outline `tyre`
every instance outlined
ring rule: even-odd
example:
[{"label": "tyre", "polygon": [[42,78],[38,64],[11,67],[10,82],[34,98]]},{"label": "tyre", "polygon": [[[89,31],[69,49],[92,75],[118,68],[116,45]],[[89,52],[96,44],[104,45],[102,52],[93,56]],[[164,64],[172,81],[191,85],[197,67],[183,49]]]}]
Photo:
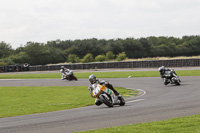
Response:
[{"label": "tyre", "polygon": [[120,97],[119,100],[120,100],[120,104],[118,105],[123,106],[125,105],[125,101],[123,97]]},{"label": "tyre", "polygon": [[73,78],[76,82],[77,80],[77,79],[73,74]]},{"label": "tyre", "polygon": [[177,80],[176,85],[180,85],[180,81],[179,83]]},{"label": "tyre", "polygon": [[110,97],[108,98],[103,95],[100,95],[99,98],[103,103],[109,107],[113,107],[112,101]]},{"label": "tyre", "polygon": [[179,83],[180,80],[178,78],[174,78],[173,76],[172,81],[173,81],[175,85],[180,85],[180,81]]}]

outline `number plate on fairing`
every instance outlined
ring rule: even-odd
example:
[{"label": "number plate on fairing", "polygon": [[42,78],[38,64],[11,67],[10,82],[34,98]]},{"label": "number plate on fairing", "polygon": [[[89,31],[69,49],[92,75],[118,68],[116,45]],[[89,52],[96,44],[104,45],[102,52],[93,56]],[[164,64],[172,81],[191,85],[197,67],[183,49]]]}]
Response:
[{"label": "number plate on fairing", "polygon": [[94,95],[96,95],[100,92],[100,88],[98,87],[96,87],[93,92],[94,92]]}]

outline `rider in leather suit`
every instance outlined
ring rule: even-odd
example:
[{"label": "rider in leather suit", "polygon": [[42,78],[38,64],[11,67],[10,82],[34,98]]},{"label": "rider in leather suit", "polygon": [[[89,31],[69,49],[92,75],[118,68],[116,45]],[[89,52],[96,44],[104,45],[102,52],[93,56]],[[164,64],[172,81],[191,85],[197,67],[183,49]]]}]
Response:
[{"label": "rider in leather suit", "polygon": [[164,85],[166,85],[170,83],[170,81],[168,81],[172,79],[169,79],[165,76],[166,71],[171,71],[172,72],[174,77],[177,77],[177,75],[174,70],[175,69],[171,69],[167,68],[169,69],[165,68],[165,66],[162,66],[158,68],[158,70],[160,73],[161,78],[164,80]]},{"label": "rider in leather suit", "polygon": [[[69,80],[72,78],[73,74],[72,70],[68,69],[63,66],[62,65],[60,70],[61,74],[61,78],[63,81],[66,77],[66,74],[69,78]],[[74,75],[75,80],[77,80],[77,79]]]},{"label": "rider in leather suit", "polygon": [[[100,84],[104,86],[104,85],[113,91],[115,94],[116,95],[117,95],[119,99],[121,96],[114,88],[108,81],[100,80],[101,79],[96,79],[96,76],[92,74],[92,75],[89,76],[90,85],[89,85],[88,89],[92,97],[94,98],[92,94],[92,92],[94,88],[93,89],[92,84],[96,83]],[[97,99],[95,101],[95,104],[99,106],[100,105],[103,103]]]}]

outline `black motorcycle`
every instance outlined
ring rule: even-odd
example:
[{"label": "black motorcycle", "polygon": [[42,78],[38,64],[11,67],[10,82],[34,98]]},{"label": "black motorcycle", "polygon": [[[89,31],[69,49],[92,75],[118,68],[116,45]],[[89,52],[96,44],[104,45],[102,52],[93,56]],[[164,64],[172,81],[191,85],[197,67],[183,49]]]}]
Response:
[{"label": "black motorcycle", "polygon": [[163,77],[165,85],[167,85],[169,83],[177,85],[180,85],[181,80],[179,78],[175,73],[174,71],[165,71],[165,74],[163,75],[164,79]]},{"label": "black motorcycle", "polygon": [[64,79],[71,81],[73,80],[77,81],[77,79],[73,73],[73,72],[68,73],[70,74],[65,74]]}]

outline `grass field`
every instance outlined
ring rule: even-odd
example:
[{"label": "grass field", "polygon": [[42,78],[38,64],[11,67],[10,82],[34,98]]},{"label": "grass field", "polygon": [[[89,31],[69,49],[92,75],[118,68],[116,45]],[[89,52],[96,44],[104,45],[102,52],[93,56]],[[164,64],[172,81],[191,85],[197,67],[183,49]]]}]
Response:
[{"label": "grass field", "polygon": [[186,117],[173,118],[168,120],[151,122],[134,124],[127,125],[123,126],[119,126],[108,128],[98,129],[96,130],[84,131],[80,133],[199,133],[200,131],[200,114],[197,114],[199,115],[195,115]]},{"label": "grass field", "polygon": [[[83,78],[88,78],[90,74],[94,74],[99,78],[127,78],[128,76],[135,77],[158,77],[160,76],[158,71],[125,71],[123,72],[89,72],[79,73],[75,73],[75,75],[78,79]],[[61,74],[59,73],[42,73],[40,74],[0,74],[0,79],[56,79],[61,77]],[[200,76],[200,70],[177,70],[176,73],[180,76]]]},{"label": "grass field", "polygon": [[[82,107],[90,105],[94,105],[94,101],[95,99],[91,97],[87,86],[72,87],[65,87],[67,86],[60,87],[54,86],[56,87],[40,87],[24,86],[22,87],[0,87],[0,118],[4,117],[8,117],[22,115],[32,114],[37,113],[41,113],[54,111],[63,110]],[[115,88],[123,95],[126,95],[131,93],[137,95],[137,91],[128,90],[124,88],[118,87]]]}]

